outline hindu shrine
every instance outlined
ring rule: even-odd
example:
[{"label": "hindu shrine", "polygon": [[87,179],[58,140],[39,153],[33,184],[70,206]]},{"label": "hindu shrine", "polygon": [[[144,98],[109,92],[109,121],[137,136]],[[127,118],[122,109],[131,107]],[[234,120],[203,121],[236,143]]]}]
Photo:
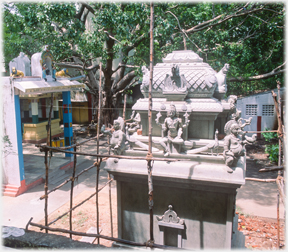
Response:
[{"label": "hindu shrine", "polygon": [[[244,237],[237,229],[237,216],[235,212],[235,200],[237,191],[245,182],[246,159],[245,152],[245,145],[253,142],[257,138],[245,136],[243,128],[252,121],[241,119],[241,112],[236,109],[237,96],[224,97],[227,91],[226,76],[230,66],[226,63],[218,73],[193,51],[174,51],[166,56],[161,63],[156,64],[153,71],[152,94],[152,149],[153,157],[180,158],[178,162],[160,161],[153,161],[153,228],[155,243],[188,249],[230,249],[244,246]],[[111,157],[107,160],[105,169],[112,174],[117,183],[118,238],[144,243],[149,235],[149,216],[147,198],[147,160],[134,160]],[[141,90],[144,97],[138,100],[132,108],[133,111],[130,122],[125,124],[124,119],[120,117],[114,121],[114,133],[102,127],[102,132],[111,136],[110,142],[112,151],[116,155],[139,156],[146,157],[148,148],[148,88],[150,71],[143,65],[143,79]],[[123,245],[114,243],[116,247]]]}]

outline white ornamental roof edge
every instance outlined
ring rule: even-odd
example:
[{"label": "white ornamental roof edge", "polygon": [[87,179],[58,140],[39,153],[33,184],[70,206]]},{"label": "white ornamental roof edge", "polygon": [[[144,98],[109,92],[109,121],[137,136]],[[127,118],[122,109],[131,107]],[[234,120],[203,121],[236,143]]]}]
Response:
[{"label": "white ornamental roof edge", "polygon": [[79,82],[74,80],[75,81],[70,81],[69,79],[65,79],[53,81],[45,81],[42,79],[33,79],[23,79],[18,81],[14,79],[14,88],[18,89],[19,90],[25,94],[38,94],[47,93],[58,92],[75,90],[75,88],[84,88],[85,84]]}]

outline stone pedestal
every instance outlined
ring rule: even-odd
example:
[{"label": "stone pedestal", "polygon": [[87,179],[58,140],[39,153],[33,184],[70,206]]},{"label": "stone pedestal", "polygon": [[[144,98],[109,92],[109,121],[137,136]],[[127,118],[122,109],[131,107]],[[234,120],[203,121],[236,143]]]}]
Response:
[{"label": "stone pedestal", "polygon": [[[216,156],[194,155],[185,161],[171,162],[155,161],[153,167],[153,198],[154,202],[153,213],[153,228],[155,243],[190,249],[231,249],[232,245],[232,233],[233,219],[235,211],[235,204],[236,190],[245,183],[245,156],[240,159],[233,173],[227,173],[227,169],[222,156]],[[142,243],[149,240],[149,215],[148,196],[147,173],[147,162],[144,160],[130,160],[109,158],[105,169],[112,175],[117,182],[118,236],[120,238]],[[168,205],[172,205],[173,209],[184,222],[184,225],[167,223],[157,220],[157,216],[162,216],[168,208]],[[160,153],[153,153],[153,156],[160,156]]]}]

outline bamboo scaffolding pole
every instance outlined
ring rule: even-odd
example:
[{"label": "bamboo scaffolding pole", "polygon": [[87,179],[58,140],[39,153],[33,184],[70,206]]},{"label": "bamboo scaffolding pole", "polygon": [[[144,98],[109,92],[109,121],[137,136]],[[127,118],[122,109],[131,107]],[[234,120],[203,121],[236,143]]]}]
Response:
[{"label": "bamboo scaffolding pole", "polygon": [[[106,158],[117,158],[122,159],[120,158],[126,159],[141,160],[145,160],[164,161],[171,162],[182,161],[187,161],[187,159],[175,158],[162,158],[152,157],[142,156],[144,157],[136,156],[131,156],[117,155],[99,154],[86,153],[82,152],[77,152],[77,155],[92,156],[102,158],[108,157]],[[56,147],[42,146],[42,150],[47,149],[57,150],[57,148]],[[59,152],[74,154],[75,152],[73,151],[59,150]]]},{"label": "bamboo scaffolding pole", "polygon": [[268,130],[266,131],[242,131],[245,133],[265,133],[274,132],[278,132],[278,130]]},{"label": "bamboo scaffolding pole", "polygon": [[277,185],[279,193],[281,197],[281,200],[285,208],[285,197],[284,184],[284,180],[282,176],[278,176],[276,180]]},{"label": "bamboo scaffolding pole", "polygon": [[280,211],[279,207],[280,203],[280,199],[279,190],[277,192],[277,246],[280,250]]},{"label": "bamboo scaffolding pole", "polygon": [[[66,180],[62,183],[49,191],[47,194],[49,194],[59,189],[63,186],[69,182],[74,179],[75,180],[81,175],[85,172],[89,171],[90,169],[95,167],[94,163],[93,165],[92,165],[78,173],[74,178],[72,177],[70,177],[70,178]],[[44,195],[40,197],[40,200],[43,200],[45,197],[45,195]]]},{"label": "bamboo scaffolding pole", "polygon": [[[100,70],[99,88],[98,93],[99,91],[98,110],[97,131],[97,154],[99,154],[99,136],[101,121],[101,117],[102,95],[102,65],[100,61]],[[96,193],[96,220],[97,234],[99,234],[99,210],[98,193]],[[98,191],[99,183],[99,175],[100,167],[102,160],[100,157],[100,163],[97,156],[97,163],[96,186],[96,192]],[[97,242],[99,244],[100,244],[100,240],[98,237]]]},{"label": "bamboo scaffolding pole", "polygon": [[152,1],[150,4],[150,71],[149,92],[149,97],[148,118],[148,123],[149,127],[148,138],[148,150],[147,159],[148,181],[148,198],[149,202],[150,222],[150,238],[148,242],[146,243],[152,244],[154,243],[153,224],[153,189],[152,172],[153,164],[151,159],[149,158],[152,158],[152,94],[153,72],[153,37],[154,15],[154,5]]},{"label": "bamboo scaffolding pole", "polygon": [[71,234],[79,236],[95,237],[122,243],[135,246],[147,247],[154,248],[167,249],[180,250],[180,248],[156,244],[139,243],[131,241],[118,238],[115,238],[98,234],[87,233],[81,232],[72,231],[64,229],[57,228],[53,228],[39,224],[31,222],[32,221],[32,217],[29,222],[28,222],[26,226],[26,230],[28,230],[28,227],[29,225],[37,227],[41,229],[46,229],[52,232],[59,232]]},{"label": "bamboo scaffolding pole", "polygon": [[[45,162],[44,160],[45,166],[45,183],[44,187],[45,197],[45,204],[44,208],[45,220],[45,226],[49,225],[48,224],[48,175],[49,171],[48,162],[47,157],[48,159],[48,150],[45,150]],[[46,228],[46,233],[48,233],[48,231]]]},{"label": "bamboo scaffolding pole", "polygon": [[[46,148],[45,153],[45,162],[44,160],[45,166],[45,183],[44,187],[45,195],[45,204],[44,208],[45,220],[45,224],[47,227],[48,219],[48,185],[49,171],[49,167],[47,159],[48,157],[48,151]],[[51,99],[49,115],[47,129],[47,140],[49,146],[51,143],[50,139],[51,137],[51,118],[53,106],[53,93],[51,93]],[[48,231],[46,228],[45,232],[48,233]]]},{"label": "bamboo scaffolding pole", "polygon": [[123,113],[123,119],[125,122],[126,112],[126,107],[127,99],[127,95],[128,94],[124,93],[124,100]]},{"label": "bamboo scaffolding pole", "polygon": [[252,178],[246,177],[245,180],[253,181],[264,182],[276,182],[276,179],[262,179]]},{"label": "bamboo scaffolding pole", "polygon": [[274,171],[283,170],[284,168],[284,166],[272,166],[270,167],[265,167],[259,170],[259,172],[267,172]]},{"label": "bamboo scaffolding pole", "polygon": [[[73,206],[73,196],[74,184],[76,169],[77,157],[76,152],[74,155],[74,163],[73,168],[71,181],[70,198],[70,210]],[[72,212],[71,210],[69,218],[70,229],[72,232]],[[77,151],[77,147],[75,145],[74,149],[74,153],[75,152]],[[70,234],[70,238],[72,239],[72,234]],[[74,137],[74,141],[76,144],[76,141]]]},{"label": "bamboo scaffolding pole", "polygon": [[68,211],[64,213],[60,216],[58,217],[47,225],[46,224],[44,225],[49,226],[57,221],[66,215],[70,212],[74,210],[78,207],[85,203],[85,202],[89,200],[93,197],[98,193],[110,183],[114,180],[112,179],[108,181],[107,181],[104,186],[103,186],[96,192],[95,192],[92,194],[87,198],[72,208],[68,210]]},{"label": "bamboo scaffolding pole", "polygon": [[[278,129],[279,145],[278,164],[278,166],[281,166],[281,162],[282,140],[283,135],[282,132],[282,127],[281,108],[281,102],[280,87],[280,83],[281,82],[277,81],[278,95],[278,111],[277,115],[278,119]],[[280,192],[279,187],[278,187],[277,200],[277,223],[278,227],[277,231],[278,235],[277,243],[279,250],[280,248],[280,208]],[[278,173],[278,177],[282,176],[281,175],[281,171],[279,169]],[[278,186],[278,184],[276,181],[277,185]]]},{"label": "bamboo scaffolding pole", "polygon": [[[96,220],[97,234],[99,234],[99,200],[98,193],[96,193]],[[99,183],[99,175],[100,167],[102,160],[101,158],[100,161],[101,162],[97,162],[97,166],[95,167],[97,167],[96,182],[96,192],[98,191]],[[100,240],[98,236],[97,243],[100,244]]]},{"label": "bamboo scaffolding pole", "polygon": [[[98,139],[97,138],[97,136],[96,136],[94,137],[93,137],[83,141],[76,144],[70,145],[72,146],[57,147],[57,149],[61,150],[65,150],[73,148],[76,146],[77,147],[83,145],[83,144],[92,140]],[[39,144],[35,144],[36,147],[41,148],[48,146],[48,145]],[[105,134],[100,134],[99,137],[101,137]]]},{"label": "bamboo scaffolding pole", "polygon": [[[111,187],[111,183],[109,183],[109,200],[110,216],[110,225],[111,233],[111,237],[113,237],[113,222],[112,207],[112,202]],[[107,139],[108,143],[108,154],[110,155],[111,150],[110,145],[110,138],[109,134]],[[108,172],[108,180],[112,179],[110,178],[110,174]]]}]

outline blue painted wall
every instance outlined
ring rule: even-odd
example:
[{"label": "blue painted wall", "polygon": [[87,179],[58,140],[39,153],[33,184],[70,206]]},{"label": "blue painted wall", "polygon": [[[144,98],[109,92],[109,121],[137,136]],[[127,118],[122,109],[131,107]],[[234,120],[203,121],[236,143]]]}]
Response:
[{"label": "blue painted wall", "polygon": [[24,180],[25,179],[24,168],[24,162],[23,151],[22,140],[21,119],[20,102],[19,95],[14,95],[15,107],[15,108],[16,128],[18,153],[19,161],[20,177],[20,181]]}]

